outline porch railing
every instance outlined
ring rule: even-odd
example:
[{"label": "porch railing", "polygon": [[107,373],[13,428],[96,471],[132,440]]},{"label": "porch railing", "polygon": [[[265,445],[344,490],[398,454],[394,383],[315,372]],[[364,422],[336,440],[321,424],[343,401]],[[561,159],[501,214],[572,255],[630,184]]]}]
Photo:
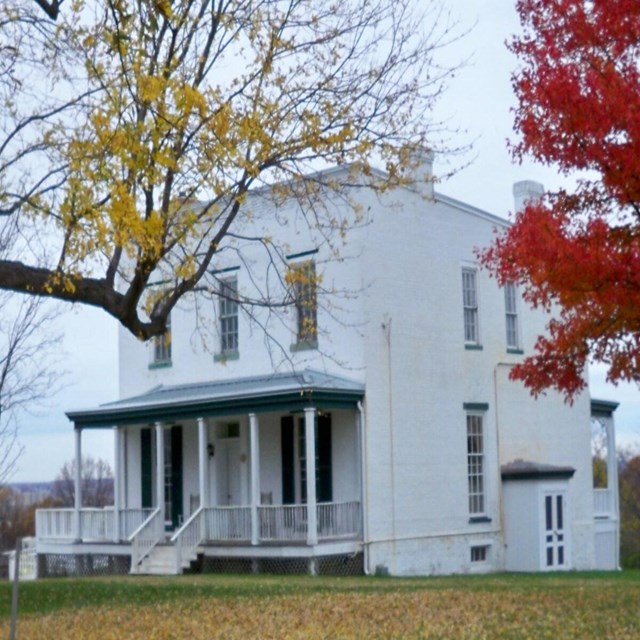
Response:
[{"label": "porch railing", "polygon": [[247,541],[251,540],[251,508],[247,506],[223,506],[221,507],[210,507],[205,509],[206,528],[208,533],[207,539],[214,541]]},{"label": "porch railing", "polygon": [[[212,542],[251,542],[251,508],[247,506],[219,506],[197,510],[171,539],[182,547],[179,562],[183,561],[204,540]],[[305,542],[308,536],[307,507],[303,504],[289,505],[258,505],[258,538],[260,542]],[[163,536],[164,525],[158,509],[141,509],[128,509],[120,511],[120,539],[139,545],[132,552],[138,563]],[[355,538],[361,534],[361,505],[356,501],[323,503],[317,505],[318,540]],[[47,540],[71,541],[76,539],[74,509],[52,509],[36,511],[36,538]],[[115,514],[112,507],[106,509],[81,509],[82,540],[114,541]],[[594,490],[595,514],[600,517],[611,514],[611,493],[607,490]]]},{"label": "porch railing", "polygon": [[112,507],[103,509],[95,508],[84,508],[80,511],[81,533],[82,540],[100,541],[109,540],[113,540],[115,531],[115,515]]},{"label": "porch railing", "polygon": [[304,505],[266,505],[258,507],[259,535],[259,539],[263,541],[303,541],[307,539],[307,507]]},{"label": "porch railing", "polygon": [[182,573],[183,564],[191,558],[199,545],[203,542],[206,537],[206,529],[205,510],[199,507],[177,532],[172,536],[171,541],[175,546],[176,550],[176,565],[177,573]]},{"label": "porch railing", "polygon": [[74,540],[76,537],[74,513],[74,509],[64,508],[66,509],[40,509],[36,510],[36,539],[42,539],[65,540]]},{"label": "porch railing", "polygon": [[596,488],[594,491],[594,513],[595,517],[605,517],[614,515],[613,504],[613,494],[611,490],[604,488]]},{"label": "porch railing", "polygon": [[[70,541],[78,539],[75,527],[74,509],[69,508],[61,509],[37,509],[36,514],[36,539]],[[115,514],[113,507],[107,507],[103,509],[93,508],[84,508],[80,511],[81,531],[81,539],[89,541],[107,541],[111,542],[114,540]],[[149,508],[142,509],[124,509],[120,511],[120,540],[127,540],[136,529],[147,520],[155,509]]]},{"label": "porch railing", "polygon": [[318,539],[351,538],[360,534],[361,528],[361,518],[360,503],[356,501],[351,502],[333,503],[322,503],[317,505]]},{"label": "porch railing", "polygon": [[151,515],[155,510],[152,508],[138,508],[136,509],[123,509],[120,513],[120,538],[125,540],[129,538]]},{"label": "porch railing", "polygon": [[161,540],[164,535],[164,519],[161,508],[156,508],[143,524],[138,527],[128,539],[131,544],[131,573],[137,573],[141,562]]}]

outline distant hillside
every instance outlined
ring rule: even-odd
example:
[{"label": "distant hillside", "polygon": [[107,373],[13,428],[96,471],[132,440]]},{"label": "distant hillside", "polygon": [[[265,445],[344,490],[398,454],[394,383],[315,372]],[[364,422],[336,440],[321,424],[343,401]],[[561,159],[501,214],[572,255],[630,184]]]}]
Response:
[{"label": "distant hillside", "polygon": [[19,482],[17,483],[11,483],[7,486],[14,490],[21,493],[27,504],[31,504],[39,501],[51,495],[53,488],[54,482]]}]

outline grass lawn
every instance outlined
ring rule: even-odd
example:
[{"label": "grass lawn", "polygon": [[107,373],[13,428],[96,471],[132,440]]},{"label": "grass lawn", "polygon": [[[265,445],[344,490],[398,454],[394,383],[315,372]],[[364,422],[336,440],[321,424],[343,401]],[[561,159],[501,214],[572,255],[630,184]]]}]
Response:
[{"label": "grass lawn", "polygon": [[[387,578],[325,578],[258,576],[186,576],[166,578],[123,577],[44,580],[20,585],[19,640],[69,639],[160,640],[177,639],[198,640],[248,638],[252,639],[319,638],[555,638],[640,638],[640,572],[627,571],[619,573],[578,573],[543,575],[509,575],[403,579]],[[8,582],[0,583],[0,638],[8,637],[11,588]]]}]

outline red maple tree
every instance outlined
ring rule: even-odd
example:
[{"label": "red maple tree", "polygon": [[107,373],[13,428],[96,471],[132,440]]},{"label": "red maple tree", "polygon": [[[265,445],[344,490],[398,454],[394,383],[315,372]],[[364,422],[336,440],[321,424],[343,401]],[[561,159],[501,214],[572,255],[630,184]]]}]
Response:
[{"label": "red maple tree", "polygon": [[569,401],[585,386],[583,370],[590,358],[608,365],[608,381],[640,381],[640,4],[639,0],[518,0],[517,6],[524,32],[509,44],[522,65],[512,79],[519,105],[515,110],[515,129],[521,136],[512,149],[517,160],[528,155],[545,164],[557,167],[564,175],[580,172],[576,190],[546,193],[540,201],[531,202],[517,215],[514,223],[482,256],[483,264],[491,269],[501,284],[512,281],[522,286],[525,297],[532,305],[559,312],[548,326],[548,334],[537,341],[534,354],[512,369],[512,378],[522,380],[535,395],[550,387],[560,390]]}]

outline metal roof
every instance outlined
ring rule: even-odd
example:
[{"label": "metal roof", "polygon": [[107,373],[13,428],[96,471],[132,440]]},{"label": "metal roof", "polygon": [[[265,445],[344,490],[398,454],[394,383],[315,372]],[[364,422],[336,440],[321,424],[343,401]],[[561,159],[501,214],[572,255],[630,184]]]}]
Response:
[{"label": "metal roof", "polygon": [[353,407],[364,395],[364,384],[347,378],[310,369],[297,372],[275,373],[266,375],[171,386],[159,385],[142,394],[101,405],[96,408],[66,412],[67,417],[74,422],[76,427],[89,428],[111,427],[117,425],[179,420],[211,416],[223,416],[241,413],[256,413],[268,411],[294,411],[313,406],[317,408],[332,408]]},{"label": "metal roof", "polygon": [[575,474],[575,468],[568,466],[559,466],[520,459],[516,460],[501,466],[501,476],[503,480],[520,480],[543,479],[569,479]]}]

